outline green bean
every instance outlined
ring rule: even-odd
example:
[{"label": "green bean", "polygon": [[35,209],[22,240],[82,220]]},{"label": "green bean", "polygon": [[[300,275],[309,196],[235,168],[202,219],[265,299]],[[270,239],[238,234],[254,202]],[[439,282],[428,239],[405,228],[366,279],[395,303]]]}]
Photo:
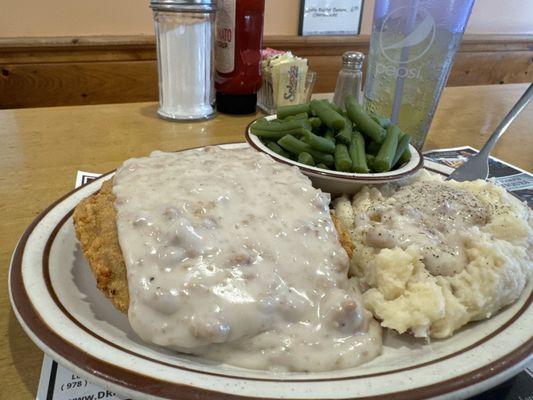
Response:
[{"label": "green bean", "polygon": [[305,129],[310,130],[312,130],[312,127],[310,122],[308,118],[304,119],[299,120],[302,122],[302,123]]},{"label": "green bean", "polygon": [[251,128],[257,128],[262,129],[266,131],[277,131],[288,130],[296,128],[300,128],[311,129],[311,124],[307,118],[305,119],[295,119],[275,120],[264,122],[256,122],[252,124]]},{"label": "green bean", "polygon": [[303,142],[307,144],[309,144],[309,140],[306,134],[303,135],[298,138],[298,139]]},{"label": "green bean", "polygon": [[329,140],[334,146],[336,142],[335,141],[334,133],[331,129],[327,129],[325,133],[324,134],[324,138],[328,140]]},{"label": "green bean", "polygon": [[378,154],[380,147],[381,149],[381,144],[378,143],[374,141],[370,141],[368,145],[366,147],[366,152],[375,156],[376,155]]},{"label": "green bean", "polygon": [[362,134],[357,131],[353,132],[353,136],[348,150],[352,161],[352,171],[359,173],[368,173],[369,171],[366,160],[365,148],[365,144],[364,139]]},{"label": "green bean", "polygon": [[351,120],[347,118],[345,118],[345,123],[346,121],[344,128],[338,131],[335,137],[336,137],[337,141],[348,146],[351,142],[352,138],[353,128]]},{"label": "green bean", "polygon": [[309,103],[305,103],[296,105],[281,106],[276,109],[277,118],[282,119],[288,116],[289,116],[301,113],[305,113],[309,114],[310,110],[309,107]]},{"label": "green bean", "polygon": [[286,122],[285,118],[284,120],[283,120],[275,118],[273,119],[268,119],[267,117],[263,117],[258,119],[257,119],[254,124],[261,125],[278,125]]},{"label": "green bean", "polygon": [[309,117],[307,113],[303,112],[301,113],[300,113],[288,116],[281,120],[281,121],[298,120],[307,120]]},{"label": "green bean", "polygon": [[[264,138],[277,140],[283,136],[282,134],[294,134],[299,136],[303,134],[302,128],[310,130],[311,126],[309,120],[307,119],[294,119],[281,121],[275,120],[264,122],[255,122],[250,128],[252,133],[256,135]],[[270,133],[270,132],[275,132],[278,134]]]},{"label": "green bean", "polygon": [[[317,101],[321,102],[327,106],[334,111],[340,114],[344,114],[343,113],[342,109],[337,106],[333,103],[329,101],[326,99],[318,99],[312,101]],[[312,109],[311,110],[311,115],[315,115]]]},{"label": "green bean", "polygon": [[346,112],[326,100],[315,100],[305,104],[278,107],[278,118],[270,120],[263,118],[257,120],[250,128],[251,133],[257,135],[272,152],[306,165],[324,169],[334,169],[345,172],[367,173],[372,172],[386,172],[408,161],[410,157],[409,146],[410,138],[386,118],[371,112],[367,112],[358,104],[353,96],[347,96],[346,101]]},{"label": "green bean", "polygon": [[404,152],[408,151],[409,155],[409,148],[410,136],[404,133],[400,136],[398,143],[398,144],[394,158],[392,164],[394,168],[398,163]]},{"label": "green bean", "polygon": [[370,171],[375,171],[374,165],[375,161],[375,156],[370,154],[366,154],[366,156],[365,156],[368,167]]},{"label": "green bean", "polygon": [[306,130],[303,127],[291,129],[279,131],[275,131],[265,130],[255,127],[252,124],[251,132],[255,135],[262,139],[271,140],[278,140],[287,134],[290,134],[296,136],[300,136],[304,135]]},{"label": "green bean", "polygon": [[399,162],[398,160],[399,165],[402,165],[410,161],[411,155],[411,151],[410,153],[409,148],[407,148],[402,154],[400,157]]},{"label": "green bean", "polygon": [[338,113],[342,115],[343,115],[344,112],[343,112],[342,108],[338,106],[334,103],[324,99],[325,100],[321,100],[324,102],[331,108]]},{"label": "green bean", "polygon": [[396,125],[392,124],[387,128],[387,134],[385,140],[382,145],[375,160],[375,167],[378,172],[387,172],[392,168],[393,164],[392,164],[395,156],[398,143],[398,139],[401,131]]},{"label": "green bean", "polygon": [[350,172],[352,167],[352,161],[349,154],[347,146],[343,144],[337,144],[335,147],[335,152],[334,157],[335,163],[335,167],[337,171]]},{"label": "green bean", "polygon": [[378,143],[383,143],[386,135],[386,130],[373,120],[363,109],[357,102],[352,95],[346,97],[346,108],[349,119],[356,125],[356,127],[359,131]]},{"label": "green bean", "polygon": [[297,159],[299,163],[307,165],[314,166],[315,164],[313,157],[308,153],[307,152],[303,152],[298,155],[298,159]]},{"label": "green bean", "polygon": [[268,148],[272,151],[283,157],[290,159],[291,157],[289,153],[288,153],[280,147],[277,143],[273,142],[268,142],[267,145]]},{"label": "green bean", "polygon": [[319,118],[315,117],[308,118],[312,128],[315,129],[319,128],[322,126],[322,122]]},{"label": "green bean", "polygon": [[326,138],[316,135],[307,130],[304,136],[307,142],[313,149],[326,153],[334,153],[335,149],[335,144]]},{"label": "green bean", "polygon": [[311,109],[317,117],[319,117],[324,124],[331,129],[338,130],[342,129],[345,125],[345,120],[343,116],[335,111],[325,103],[317,100],[313,100],[310,104]]},{"label": "green bean", "polygon": [[334,158],[331,154],[323,153],[319,151],[312,149],[310,145],[298,139],[291,135],[286,135],[277,141],[278,144],[284,149],[290,153],[297,155],[303,152],[307,152],[313,157],[316,162],[323,163],[329,166],[334,164]]},{"label": "green bean", "polygon": [[275,131],[279,132],[293,129],[300,128],[310,129],[310,125],[308,120],[292,119],[294,120],[275,121],[277,120],[265,122],[256,122],[251,125],[251,130],[258,129],[265,131]]},{"label": "green bean", "polygon": [[295,155],[297,155],[310,149],[310,146],[306,143],[302,141],[297,139],[291,135],[286,135],[278,140],[277,144],[287,151]]},{"label": "green bean", "polygon": [[391,123],[389,119],[385,117],[377,115],[377,114],[370,112],[369,114],[372,119],[382,127],[385,129],[388,128],[388,127]]}]

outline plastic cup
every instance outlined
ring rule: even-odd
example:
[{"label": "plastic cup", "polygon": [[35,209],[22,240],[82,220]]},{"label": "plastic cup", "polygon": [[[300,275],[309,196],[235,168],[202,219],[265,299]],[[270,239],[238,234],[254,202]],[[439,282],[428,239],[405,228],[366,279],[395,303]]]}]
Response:
[{"label": "plastic cup", "polygon": [[365,106],[367,110],[390,118],[392,122],[397,123],[403,131],[411,135],[413,144],[420,150],[423,146],[439,99],[448,77],[456,52],[460,45],[464,30],[471,12],[474,0],[376,0],[364,95]]}]

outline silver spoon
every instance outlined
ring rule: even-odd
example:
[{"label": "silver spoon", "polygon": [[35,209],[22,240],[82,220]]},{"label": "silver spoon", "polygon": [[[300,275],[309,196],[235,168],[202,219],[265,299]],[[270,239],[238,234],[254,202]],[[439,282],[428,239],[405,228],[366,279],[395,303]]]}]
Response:
[{"label": "silver spoon", "polygon": [[466,181],[481,179],[487,180],[488,174],[488,159],[489,155],[496,143],[520,112],[524,109],[531,99],[533,95],[533,84],[531,84],[526,91],[501,122],[482,148],[476,155],[472,156],[463,164],[450,175],[448,176],[447,180]]}]

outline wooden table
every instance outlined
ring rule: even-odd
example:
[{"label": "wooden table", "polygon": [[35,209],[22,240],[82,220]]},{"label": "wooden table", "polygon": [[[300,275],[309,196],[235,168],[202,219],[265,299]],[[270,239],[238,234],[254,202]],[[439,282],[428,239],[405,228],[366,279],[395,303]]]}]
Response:
[{"label": "wooden table", "polygon": [[[2,224],[0,239],[0,360],[0,399],[35,399],[43,354],[23,332],[14,315],[9,304],[7,289],[8,268],[10,257],[19,237],[30,222],[50,203],[73,188],[77,170],[104,172],[117,168],[126,158],[146,155],[154,149],[173,150],[218,143],[242,141],[244,128],[253,116],[239,117],[220,115],[212,121],[192,123],[175,123],[162,120],[155,116],[156,105],[151,103],[123,104],[6,110],[0,110],[0,220]],[[432,148],[468,145],[479,148],[498,123],[526,89],[526,84],[446,88],[442,97],[425,148]],[[494,155],[530,171],[533,170],[533,107],[529,107],[514,123],[495,149]]]}]

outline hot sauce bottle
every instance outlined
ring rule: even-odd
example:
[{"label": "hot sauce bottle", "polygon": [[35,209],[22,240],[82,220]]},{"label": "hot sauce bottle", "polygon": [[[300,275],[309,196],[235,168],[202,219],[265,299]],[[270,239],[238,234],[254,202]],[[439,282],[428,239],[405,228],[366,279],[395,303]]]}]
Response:
[{"label": "hot sauce bottle", "polygon": [[264,10],[265,0],[218,0],[215,34],[215,64],[216,72],[215,77],[216,105],[219,112],[230,114],[245,114],[254,113],[256,109],[257,93],[261,85],[261,54]]}]

